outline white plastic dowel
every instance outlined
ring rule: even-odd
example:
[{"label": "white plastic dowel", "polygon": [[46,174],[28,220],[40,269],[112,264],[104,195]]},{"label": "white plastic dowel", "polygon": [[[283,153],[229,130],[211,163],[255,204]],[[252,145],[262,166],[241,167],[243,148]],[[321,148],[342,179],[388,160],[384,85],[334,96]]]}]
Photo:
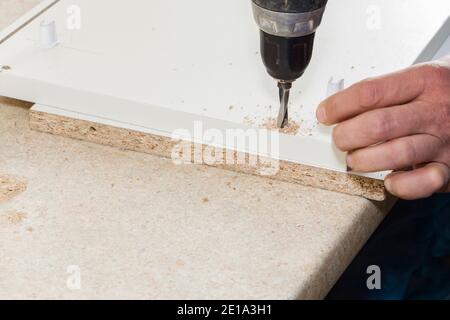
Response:
[{"label": "white plastic dowel", "polygon": [[58,43],[56,27],[56,22],[54,21],[47,21],[45,20],[40,23],[39,33],[40,31],[39,43],[40,47],[45,49],[49,49],[55,47]]},{"label": "white plastic dowel", "polygon": [[327,92],[327,96],[329,97],[341,91],[345,88],[345,80],[343,79],[338,80],[340,81],[334,81],[333,76],[328,83]]}]

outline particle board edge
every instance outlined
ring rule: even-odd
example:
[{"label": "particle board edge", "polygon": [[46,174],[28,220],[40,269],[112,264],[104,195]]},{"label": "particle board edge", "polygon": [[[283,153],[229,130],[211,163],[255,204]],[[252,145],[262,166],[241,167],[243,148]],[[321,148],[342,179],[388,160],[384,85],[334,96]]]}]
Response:
[{"label": "particle board edge", "polygon": [[[29,113],[30,119],[30,128],[33,130],[109,146],[127,150],[150,154],[171,159],[172,151],[178,142],[169,138],[104,124],[58,115],[37,111],[32,108]],[[259,167],[248,164],[218,164],[212,165],[204,163],[206,165],[222,169],[288,182],[361,197],[376,201],[386,201],[387,195],[383,181],[359,176],[332,171],[285,161],[280,161],[280,168],[275,175],[263,176],[259,172]],[[238,154],[235,151],[235,157],[240,156],[248,157],[249,155]],[[208,146],[201,145],[201,151]]]}]

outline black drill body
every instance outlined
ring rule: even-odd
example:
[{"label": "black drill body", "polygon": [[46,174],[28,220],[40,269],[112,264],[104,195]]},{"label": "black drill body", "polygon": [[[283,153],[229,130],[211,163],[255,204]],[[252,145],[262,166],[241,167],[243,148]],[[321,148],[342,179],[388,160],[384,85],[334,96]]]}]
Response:
[{"label": "black drill body", "polygon": [[315,32],[321,22],[324,11],[328,0],[252,0],[255,19],[261,29],[260,33],[261,41],[261,53],[263,62],[269,74],[278,81],[280,90],[281,109],[278,123],[279,127],[283,127],[287,124],[288,116],[287,107],[289,96],[289,91],[292,87],[292,83],[303,75],[307,68],[312,58],[315,36]]},{"label": "black drill body", "polygon": [[[312,58],[314,44],[315,32],[298,36],[282,36],[271,34],[261,30],[261,53],[264,64],[272,77],[278,80],[292,82],[301,77],[307,68]],[[252,0],[255,4],[264,9],[281,13],[309,13],[323,8],[327,5],[327,0]]]},{"label": "black drill body", "polygon": [[260,49],[263,62],[270,76],[277,80],[287,82],[293,82],[302,76],[311,61],[313,50],[315,34],[313,33],[305,36],[292,38],[276,36],[267,33],[261,30],[261,47]]}]

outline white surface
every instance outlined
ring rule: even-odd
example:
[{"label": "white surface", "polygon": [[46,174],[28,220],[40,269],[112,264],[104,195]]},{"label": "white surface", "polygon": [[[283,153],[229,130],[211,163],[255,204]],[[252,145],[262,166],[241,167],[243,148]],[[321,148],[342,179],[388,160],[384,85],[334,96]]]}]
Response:
[{"label": "white surface", "polygon": [[[32,101],[63,113],[71,112],[80,117],[89,117],[142,128],[167,136],[176,128],[191,128],[193,119],[203,120],[207,127],[227,128],[242,125],[246,118],[257,124],[276,116],[278,109],[276,84],[265,72],[259,54],[258,30],[252,19],[250,1],[237,0],[221,1],[216,0],[176,1],[152,0],[117,1],[61,0],[62,1],[0,46],[0,64],[12,66],[12,70],[0,73],[0,94]],[[328,130],[316,125],[314,114],[316,106],[325,97],[330,76],[342,79],[349,85],[366,77],[393,71],[413,64],[428,43],[443,25],[450,12],[450,0],[380,0],[375,7],[370,0],[330,0],[323,24],[318,32],[315,51],[311,65],[304,77],[295,84],[291,101],[291,114],[296,121],[303,121],[299,137],[281,135],[280,159],[328,168],[339,171],[346,171],[344,155],[333,150]],[[60,45],[50,50],[38,48],[38,27],[41,19],[56,20]],[[76,4],[81,8],[81,30],[70,30],[66,28],[68,6]],[[313,137],[300,137],[311,132]]]},{"label": "white surface", "polygon": [[[447,38],[447,39],[441,47],[437,54],[436,54],[434,58],[437,59],[439,59],[450,54],[450,37]],[[449,20],[448,27],[450,31],[450,18]]]}]

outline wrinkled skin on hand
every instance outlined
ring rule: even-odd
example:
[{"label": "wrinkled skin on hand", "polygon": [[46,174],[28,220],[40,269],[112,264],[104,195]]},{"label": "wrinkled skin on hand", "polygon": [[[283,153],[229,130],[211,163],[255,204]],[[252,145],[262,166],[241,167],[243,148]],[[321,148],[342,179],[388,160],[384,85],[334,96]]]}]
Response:
[{"label": "wrinkled skin on hand", "polygon": [[428,197],[437,192],[450,192],[450,56],[439,61],[415,66],[399,72],[362,81],[322,102],[317,111],[318,120],[325,125],[336,125],[333,134],[334,141],[338,148],[348,153],[347,161],[349,168],[356,172],[371,172],[389,170],[396,170],[386,178],[385,185],[389,192],[403,199],[410,200]]}]

